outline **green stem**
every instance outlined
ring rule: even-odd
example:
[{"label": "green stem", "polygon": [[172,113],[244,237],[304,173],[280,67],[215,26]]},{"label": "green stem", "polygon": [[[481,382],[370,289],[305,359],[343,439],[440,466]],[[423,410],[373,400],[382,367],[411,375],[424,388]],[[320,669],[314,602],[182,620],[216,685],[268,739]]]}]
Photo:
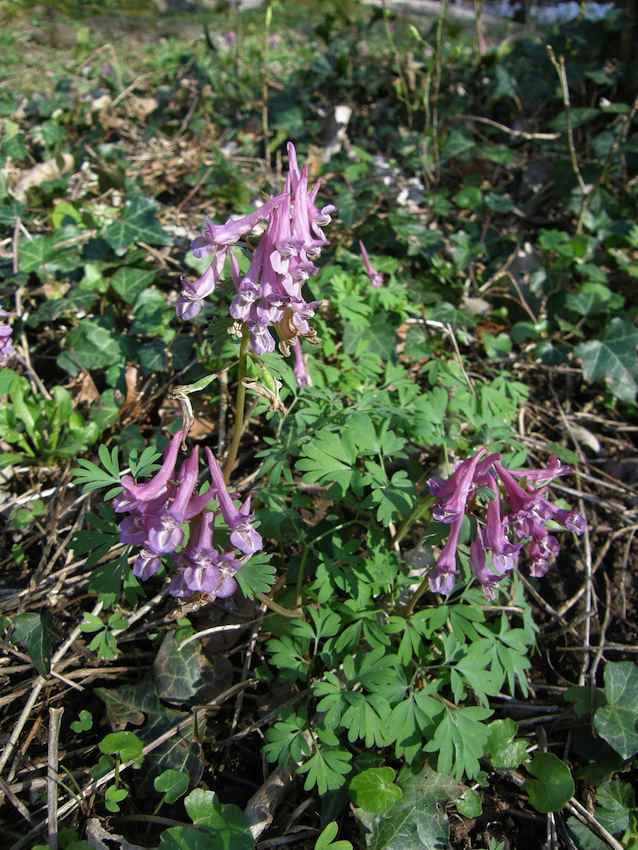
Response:
[{"label": "green stem", "polygon": [[394,544],[399,543],[406,535],[414,523],[418,521],[421,517],[431,509],[435,500],[433,496],[426,496],[420,504],[417,504],[409,516],[404,521],[399,528],[392,542]]},{"label": "green stem", "polygon": [[232,439],[224,469],[224,481],[228,483],[235,466],[241,437],[243,430],[245,406],[246,389],[243,383],[246,373],[249,336],[247,327],[244,323],[240,346],[238,372],[238,379],[235,404],[235,414]]},{"label": "green stem", "polygon": [[423,577],[421,582],[404,608],[403,615],[405,618],[409,618],[412,614],[416,605],[419,600],[428,589],[429,574],[430,570],[427,569]]}]

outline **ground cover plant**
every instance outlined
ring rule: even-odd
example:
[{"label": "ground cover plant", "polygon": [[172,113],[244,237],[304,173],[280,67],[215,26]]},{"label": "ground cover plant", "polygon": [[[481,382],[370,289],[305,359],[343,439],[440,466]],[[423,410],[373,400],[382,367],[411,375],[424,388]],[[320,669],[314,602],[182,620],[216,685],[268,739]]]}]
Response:
[{"label": "ground cover plant", "polygon": [[2,39],[7,81],[0,91],[0,279],[1,747],[2,848],[212,850],[288,846],[318,850],[444,848],[630,848],[638,846],[635,761],[638,748],[635,534],[638,226],[638,111],[625,35],[634,23],[619,10],[594,23],[584,15],[551,30],[494,20],[477,5],[469,27],[442,3],[439,16],[407,18],[384,6],[329,2],[160,15],[114,0],[108,7],[8,5]]}]

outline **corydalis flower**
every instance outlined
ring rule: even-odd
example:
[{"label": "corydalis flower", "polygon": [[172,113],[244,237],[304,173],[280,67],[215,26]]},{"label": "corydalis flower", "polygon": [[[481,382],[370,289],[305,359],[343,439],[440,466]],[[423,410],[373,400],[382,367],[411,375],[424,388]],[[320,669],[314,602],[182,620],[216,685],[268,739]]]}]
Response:
[{"label": "corydalis flower", "polygon": [[[547,530],[546,523],[552,521],[577,534],[584,532],[585,519],[573,511],[559,508],[546,499],[548,483],[558,476],[568,474],[569,469],[556,458],[551,458],[547,468],[511,471],[503,466],[498,455],[487,455],[481,448],[473,457],[458,464],[448,480],[432,479],[427,483],[431,492],[438,500],[433,512],[434,519],[451,525],[450,534],[430,578],[430,586],[433,591],[448,594],[453,587],[456,573],[456,555],[464,516],[474,516],[476,531],[470,547],[470,567],[487,595],[493,596],[493,588],[503,576],[517,568],[521,551],[526,554],[530,576],[542,577],[558,557],[560,546],[557,539]],[[478,488],[486,488],[489,498],[486,511],[477,498]],[[539,488],[525,488],[516,480],[525,478],[528,482],[540,482]]]},{"label": "corydalis flower", "polygon": [[238,510],[228,492],[220,465],[210,450],[206,448],[206,454],[213,485],[213,489],[223,517],[230,531],[230,542],[246,555],[251,555],[263,548],[263,544],[261,536],[253,527],[250,509],[250,495]]},{"label": "corydalis flower", "polygon": [[[192,252],[199,257],[212,255],[210,265],[196,282],[183,282],[177,305],[178,317],[191,320],[203,309],[205,298],[213,292],[222,275],[226,258],[230,257],[230,266],[235,292],[230,308],[231,317],[248,330],[251,351],[258,355],[274,352],[279,339],[279,348],[286,357],[291,346],[297,350],[296,341],[303,337],[314,343],[317,336],[310,323],[321,301],[306,301],[302,289],[304,283],[319,271],[314,262],[328,243],[323,229],[329,224],[335,209],[331,204],[318,208],[316,201],[320,184],[310,187],[308,167],[299,168],[294,145],[288,143],[289,169],[283,193],[269,200],[248,216],[230,218],[225,224],[217,225],[207,222],[201,237],[193,241]],[[252,256],[248,271],[242,276],[232,247],[263,221],[267,224]]]},{"label": "corydalis flower", "polygon": [[311,379],[307,369],[301,343],[300,339],[298,337],[294,342],[294,353],[295,357],[294,374],[299,388],[303,389],[312,385]]},{"label": "corydalis flower", "polygon": [[[249,498],[238,509],[227,490],[220,467],[210,450],[206,451],[211,479],[210,486],[201,493],[196,493],[199,470],[199,451],[196,447],[178,468],[178,457],[183,434],[178,431],[167,445],[161,467],[151,479],[143,483],[136,483],[130,475],[122,478],[123,492],[114,501],[115,511],[124,515],[120,522],[120,539],[123,544],[140,548],[133,566],[134,576],[145,581],[160,572],[165,557],[170,556],[173,566],[178,568],[168,587],[170,594],[183,597],[202,592],[212,599],[230,597],[238,587],[235,577],[243,562],[232,551],[220,552],[213,546],[213,527],[216,513],[222,514],[230,530],[230,542],[244,555],[250,555],[263,548],[262,538],[254,527]],[[189,543],[179,552],[187,538]]]},{"label": "corydalis flower", "polygon": [[[12,342],[12,327],[8,324],[0,323],[0,366],[4,366],[7,364],[14,353],[14,348]],[[7,318],[10,314],[0,308],[0,318]]]},{"label": "corydalis flower", "polygon": [[383,276],[371,264],[367,250],[363,242],[359,240],[359,245],[363,264],[365,271],[369,278],[372,286],[375,288],[379,288],[383,283]]}]

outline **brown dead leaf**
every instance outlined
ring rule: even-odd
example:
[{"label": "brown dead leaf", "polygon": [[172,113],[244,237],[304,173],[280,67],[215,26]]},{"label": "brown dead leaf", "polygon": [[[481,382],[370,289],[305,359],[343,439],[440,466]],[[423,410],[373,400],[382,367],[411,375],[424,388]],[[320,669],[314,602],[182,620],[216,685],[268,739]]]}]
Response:
[{"label": "brown dead leaf", "polygon": [[119,415],[120,421],[136,421],[141,418],[144,412],[140,394],[137,387],[138,377],[138,370],[136,366],[129,364],[126,369],[125,374],[126,396],[124,403],[120,409]]},{"label": "brown dead leaf", "polygon": [[79,380],[79,391],[75,399],[76,403],[84,402],[90,405],[95,401],[99,399],[100,395],[89,372],[85,372]]},{"label": "brown dead leaf", "polygon": [[[194,417],[188,436],[193,439],[201,439],[216,431],[216,412],[210,402],[194,395],[190,398]],[[178,401],[168,397],[163,403],[160,409],[160,418],[163,424],[169,424],[182,417],[181,408]]]},{"label": "brown dead leaf", "polygon": [[27,192],[31,189],[38,186],[47,181],[56,179],[73,168],[74,164],[74,159],[72,155],[68,153],[64,153],[60,157],[48,160],[35,166],[27,171],[20,172],[20,176],[17,184],[12,191],[13,196],[20,202],[26,201]]}]

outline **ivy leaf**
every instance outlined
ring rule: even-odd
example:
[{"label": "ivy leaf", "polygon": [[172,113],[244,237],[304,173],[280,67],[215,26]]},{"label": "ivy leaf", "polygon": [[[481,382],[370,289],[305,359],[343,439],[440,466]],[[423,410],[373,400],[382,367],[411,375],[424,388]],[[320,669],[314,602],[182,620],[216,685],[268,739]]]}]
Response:
[{"label": "ivy leaf", "polygon": [[116,272],[111,279],[110,285],[121,298],[129,304],[133,304],[141,293],[151,284],[155,277],[156,271],[152,269],[145,269],[133,267],[121,267]]},{"label": "ivy leaf", "polygon": [[587,341],[576,347],[575,354],[582,359],[583,374],[587,381],[605,381],[614,395],[621,401],[634,402],[638,388],[638,361],[636,357],[636,348],[638,344],[638,330],[633,323],[623,318],[616,317],[609,322],[601,339]]},{"label": "ivy leaf", "polygon": [[163,640],[154,662],[153,669],[158,693],[161,698],[177,703],[186,702],[194,697],[204,683],[202,675],[207,664],[197,643],[192,642],[180,649],[174,633],[169,631]]},{"label": "ivy leaf", "polygon": [[356,812],[367,829],[366,842],[367,850],[444,850],[449,847],[449,834],[447,816],[440,804],[457,796],[459,792],[458,787],[448,779],[426,767],[423,772],[415,776],[410,776],[403,784],[403,796],[385,813],[372,816],[362,816],[361,812]]},{"label": "ivy leaf", "polygon": [[88,319],[84,319],[66,335],[65,348],[58,358],[58,364],[72,375],[78,374],[81,368],[88,370],[99,369],[104,369],[124,363],[124,357],[121,338],[113,332],[94,321]]},{"label": "ivy leaf", "polygon": [[114,251],[119,252],[136,242],[143,242],[153,245],[171,245],[172,238],[161,227],[155,218],[155,205],[148,199],[138,197],[129,202],[120,218],[106,227],[102,235]]},{"label": "ivy leaf", "polygon": [[53,646],[53,642],[55,635],[52,618],[48,611],[44,611],[38,614],[34,613],[25,613],[15,616],[12,640],[24,647],[29,655],[34,667],[42,676],[49,673]]},{"label": "ivy leaf", "polygon": [[523,787],[528,793],[530,804],[539,812],[546,813],[559,811],[574,794],[575,786],[569,767],[560,759],[552,753],[542,752],[536,754],[528,767],[528,771],[536,778],[526,780]]},{"label": "ivy leaf", "polygon": [[614,779],[606,782],[599,787],[596,798],[596,815],[601,824],[612,834],[624,833],[629,827],[630,815],[635,806],[635,794],[632,786],[618,779]]},{"label": "ivy leaf", "polygon": [[594,717],[594,725],[598,733],[608,743],[625,759],[631,758],[638,750],[638,666],[631,662],[609,662],[604,669],[604,688],[607,701],[607,705],[597,710]]},{"label": "ivy leaf", "polygon": [[392,767],[379,767],[366,770],[354,777],[351,781],[349,787],[349,795],[356,806],[370,812],[383,813],[390,809],[403,795],[401,788],[393,782],[397,773]]},{"label": "ivy leaf", "polygon": [[55,254],[57,237],[53,236],[36,236],[29,240],[22,240],[19,246],[18,255],[18,266],[20,271],[25,274],[41,269]]}]

